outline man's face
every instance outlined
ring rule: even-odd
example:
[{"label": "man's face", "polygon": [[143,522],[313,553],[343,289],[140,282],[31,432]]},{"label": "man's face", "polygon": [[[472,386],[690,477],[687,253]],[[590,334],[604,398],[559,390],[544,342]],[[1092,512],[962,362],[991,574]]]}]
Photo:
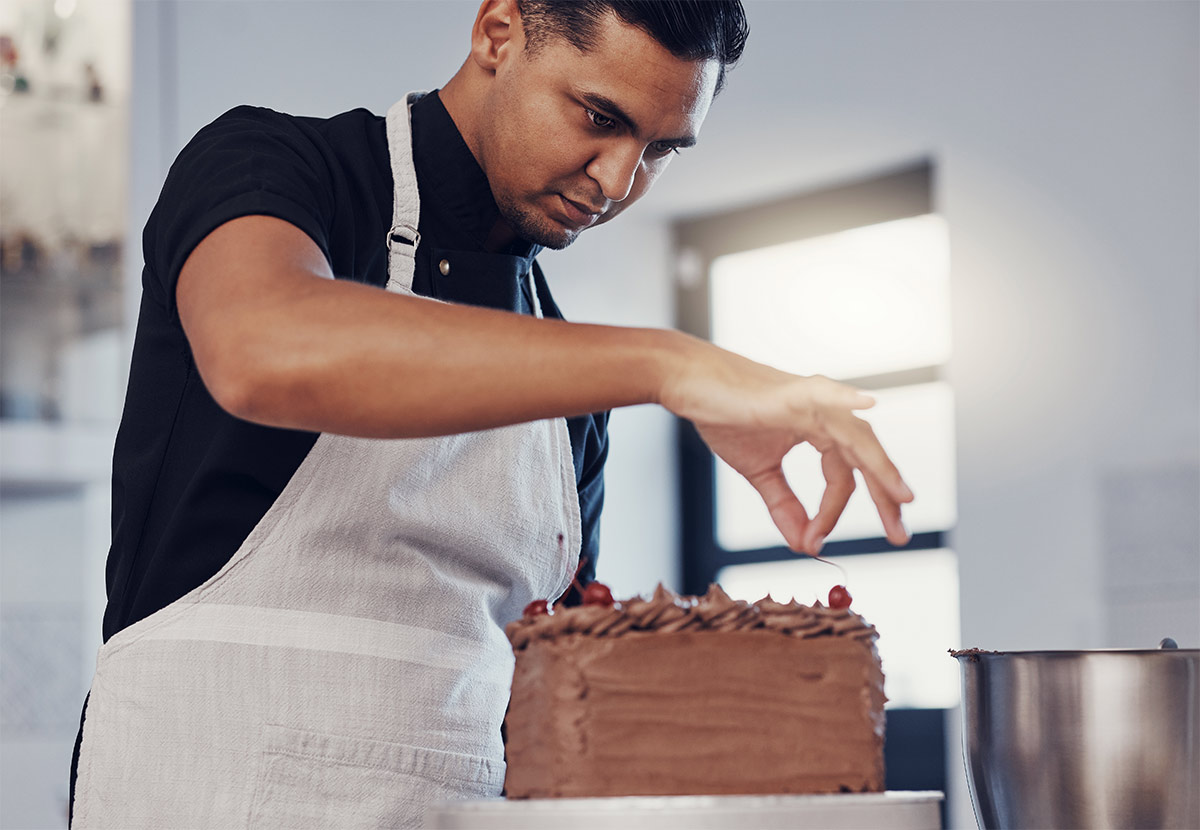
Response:
[{"label": "man's face", "polygon": [[716,61],[679,60],[642,30],[624,24],[611,14],[600,23],[596,47],[582,53],[564,39],[552,36],[530,57],[520,33],[507,44],[480,119],[479,157],[503,217],[518,235],[551,249],[565,248],[585,229],[610,220],[644,195],[678,149],[693,144],[714,95],[719,66]]}]

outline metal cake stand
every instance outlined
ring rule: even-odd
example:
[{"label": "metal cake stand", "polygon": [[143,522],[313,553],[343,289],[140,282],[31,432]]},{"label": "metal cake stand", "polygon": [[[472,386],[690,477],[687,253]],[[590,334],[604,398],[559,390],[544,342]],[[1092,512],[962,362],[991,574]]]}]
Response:
[{"label": "metal cake stand", "polygon": [[939,804],[945,796],[939,791],[890,791],[886,793],[813,795],[661,796],[508,800],[501,798],[437,803],[428,811],[425,827],[432,830],[597,830],[618,827],[628,830],[742,830],[749,826],[766,830],[814,828],[825,830],[861,830],[864,826],[884,830],[939,830],[941,823]]}]

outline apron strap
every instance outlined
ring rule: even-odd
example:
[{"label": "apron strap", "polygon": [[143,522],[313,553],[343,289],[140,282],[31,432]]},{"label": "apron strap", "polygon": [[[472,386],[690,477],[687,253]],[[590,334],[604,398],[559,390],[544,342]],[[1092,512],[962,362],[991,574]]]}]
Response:
[{"label": "apron strap", "polygon": [[529,286],[532,309],[535,317],[539,318],[543,318],[543,311],[540,300],[534,272],[535,268],[530,268],[527,277]]},{"label": "apron strap", "polygon": [[411,294],[416,249],[421,241],[418,230],[419,212],[419,197],[412,151],[410,106],[424,94],[412,92],[389,108],[386,117],[386,126],[394,189],[393,216],[391,226],[387,234],[386,243],[389,253],[387,290]]}]

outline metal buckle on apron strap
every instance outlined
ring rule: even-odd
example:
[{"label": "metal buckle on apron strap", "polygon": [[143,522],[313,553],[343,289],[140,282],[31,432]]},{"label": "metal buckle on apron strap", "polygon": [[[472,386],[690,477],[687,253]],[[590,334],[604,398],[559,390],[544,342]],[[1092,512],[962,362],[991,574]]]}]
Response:
[{"label": "metal buckle on apron strap", "polygon": [[[392,227],[387,233],[386,243],[389,251],[410,256],[414,255],[420,240],[420,234],[416,228],[406,223],[402,223]],[[404,247],[394,248],[393,243],[403,243]]]}]

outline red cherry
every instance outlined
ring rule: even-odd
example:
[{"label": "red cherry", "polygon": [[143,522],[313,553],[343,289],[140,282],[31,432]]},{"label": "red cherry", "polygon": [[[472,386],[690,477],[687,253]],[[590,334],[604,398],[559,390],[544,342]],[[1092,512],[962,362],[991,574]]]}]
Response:
[{"label": "red cherry", "polygon": [[598,582],[591,582],[584,588],[582,602],[585,605],[596,605],[610,607],[614,606],[614,599],[610,589],[602,583]]},{"label": "red cherry", "polygon": [[852,598],[850,594],[844,586],[840,585],[834,585],[829,592],[828,603],[830,607],[836,609],[849,608],[851,604]]},{"label": "red cherry", "polygon": [[523,612],[524,616],[550,615],[551,611],[547,600],[540,599],[533,601],[526,606]]}]

